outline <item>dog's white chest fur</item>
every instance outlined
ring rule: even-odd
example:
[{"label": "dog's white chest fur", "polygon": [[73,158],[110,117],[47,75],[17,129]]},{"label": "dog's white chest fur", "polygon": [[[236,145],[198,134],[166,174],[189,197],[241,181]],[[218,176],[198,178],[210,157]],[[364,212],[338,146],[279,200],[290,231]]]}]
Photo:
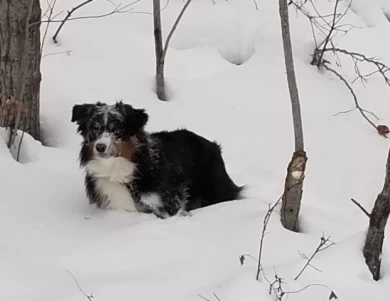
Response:
[{"label": "dog's white chest fur", "polygon": [[94,176],[96,180],[96,188],[98,191],[106,200],[108,208],[116,210],[137,211],[134,202],[128,189],[125,184],[130,182],[132,179],[135,166],[133,163],[122,157],[114,157],[116,158],[98,159],[94,160],[87,164],[86,169],[89,174]]}]

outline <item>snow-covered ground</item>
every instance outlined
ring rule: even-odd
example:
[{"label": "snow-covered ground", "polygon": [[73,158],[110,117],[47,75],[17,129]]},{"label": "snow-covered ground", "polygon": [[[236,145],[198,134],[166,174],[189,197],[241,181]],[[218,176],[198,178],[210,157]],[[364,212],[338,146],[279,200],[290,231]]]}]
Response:
[{"label": "snow-covered ground", "polygon": [[[25,301],[68,301],[87,300],[78,287],[99,301],[151,301],[159,300],[182,301],[202,301],[200,295],[210,300],[233,301],[272,300],[267,281],[255,281],[257,262],[248,257],[242,267],[239,260],[240,254],[248,254],[256,258],[263,221],[269,203],[274,203],[282,192],[286,168],[293,151],[292,118],[285,73],[277,0],[257,1],[258,11],[252,0],[193,0],[173,38],[166,59],[166,79],[171,101],[159,102],[153,92],[154,60],[152,1],[143,0],[135,4],[131,13],[114,14],[103,18],[77,20],[66,23],[59,36],[59,44],[53,44],[50,39],[59,24],[51,24],[45,45],[42,66],[41,108],[42,130],[46,147],[25,135],[20,163],[15,162],[4,143],[0,143],[0,300]],[[263,263],[267,277],[273,281],[275,272],[284,279],[284,291],[296,291],[312,284],[328,285],[342,301],[389,301],[390,287],[390,239],[385,240],[382,268],[383,279],[373,283],[361,252],[368,220],[349,200],[353,197],[370,210],[383,184],[385,163],[390,141],[379,136],[357,111],[335,116],[339,112],[354,108],[353,98],[341,81],[333,75],[321,73],[309,64],[314,44],[308,20],[291,9],[290,14],[294,56],[302,110],[306,150],[309,157],[301,213],[302,233],[292,233],[282,229],[278,211],[271,218],[265,239]],[[191,218],[158,219],[151,215],[98,210],[88,206],[83,187],[83,174],[77,163],[80,140],[75,125],[70,122],[72,105],[76,103],[103,101],[112,103],[119,99],[147,110],[151,119],[146,129],[150,131],[186,127],[222,144],[228,170],[237,184],[248,184],[247,199],[196,210]],[[390,13],[390,4],[383,0],[355,0],[343,22],[358,27],[346,35],[334,40],[339,47],[381,58],[390,65],[390,24],[384,15]],[[374,76],[365,87],[359,81],[353,85],[362,106],[380,116],[379,124],[390,124],[390,92],[380,76]],[[317,247],[323,232],[337,244],[315,257],[312,263],[316,269],[309,267],[297,281],[292,280],[306,262],[298,252],[308,255]],[[329,300],[330,291],[322,286],[312,286],[302,292],[288,296],[290,301]],[[73,17],[101,15],[111,11],[115,2],[96,0],[79,10]],[[171,0],[162,15],[165,38],[183,4],[183,0]],[[342,68],[334,67],[351,81],[354,77],[353,64],[342,57]],[[57,19],[82,0],[58,0],[55,12],[65,11]],[[317,7],[324,15],[333,12],[334,1],[317,1]],[[47,1],[42,0],[42,11],[47,9]],[[340,10],[348,4],[341,1]],[[123,0],[122,6],[132,2]]]}]

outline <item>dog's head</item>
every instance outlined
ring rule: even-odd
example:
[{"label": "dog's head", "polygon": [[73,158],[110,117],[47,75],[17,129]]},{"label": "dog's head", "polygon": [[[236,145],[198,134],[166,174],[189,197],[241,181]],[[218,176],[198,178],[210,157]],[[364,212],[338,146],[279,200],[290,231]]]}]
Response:
[{"label": "dog's head", "polygon": [[130,105],[119,102],[113,105],[109,105],[99,102],[95,104],[79,104],[73,106],[71,122],[76,122],[78,126],[78,132],[83,137],[84,141],[89,147],[94,156],[100,158],[107,158],[119,156],[127,156],[121,152],[135,151],[129,149],[134,148],[134,137],[138,132],[142,131],[148,120],[148,116],[144,109],[135,109]]}]

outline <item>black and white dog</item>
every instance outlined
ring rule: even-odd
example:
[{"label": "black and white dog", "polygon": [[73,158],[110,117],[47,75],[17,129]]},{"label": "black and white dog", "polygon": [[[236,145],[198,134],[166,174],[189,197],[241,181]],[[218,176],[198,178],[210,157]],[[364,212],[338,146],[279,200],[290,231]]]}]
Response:
[{"label": "black and white dog", "polygon": [[97,104],[78,104],[73,107],[71,121],[77,123],[79,132],[83,139],[79,160],[80,166],[86,170],[85,183],[86,193],[90,203],[100,208],[106,208],[153,213],[160,218],[165,218],[176,215],[189,215],[188,211],[226,201],[242,198],[241,193],[244,187],[237,187],[227,173],[219,145],[184,129],[169,132],[165,131],[149,133],[143,129],[148,120],[148,114],[142,109],[135,109],[130,105],[118,102],[111,106],[97,101]]}]

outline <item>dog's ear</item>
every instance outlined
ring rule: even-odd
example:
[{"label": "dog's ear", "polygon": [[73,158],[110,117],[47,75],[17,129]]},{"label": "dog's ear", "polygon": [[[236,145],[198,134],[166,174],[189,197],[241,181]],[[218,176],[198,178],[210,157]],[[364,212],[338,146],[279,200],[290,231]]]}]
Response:
[{"label": "dog's ear", "polygon": [[71,122],[76,122],[79,124],[84,120],[86,120],[91,114],[93,110],[94,106],[93,104],[83,104],[79,105],[74,105],[72,111]]},{"label": "dog's ear", "polygon": [[127,120],[129,127],[136,129],[137,131],[141,129],[145,126],[148,121],[149,117],[147,113],[146,113],[144,109],[134,109],[133,107],[131,114],[128,115]]},{"label": "dog's ear", "polygon": [[140,130],[145,126],[148,121],[149,117],[147,113],[146,113],[144,109],[136,109],[132,107],[132,106],[128,104],[124,104],[123,102],[118,102],[116,105],[117,109],[124,115],[126,126],[125,124],[126,128],[130,133],[130,134],[134,134]]}]

